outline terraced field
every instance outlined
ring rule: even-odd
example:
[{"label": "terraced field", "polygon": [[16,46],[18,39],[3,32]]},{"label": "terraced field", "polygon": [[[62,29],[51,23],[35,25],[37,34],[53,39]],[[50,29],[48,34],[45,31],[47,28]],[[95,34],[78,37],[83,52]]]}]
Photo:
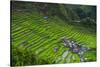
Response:
[{"label": "terraced field", "polygon": [[[39,57],[43,59],[49,60],[50,62],[54,62],[53,61],[58,64],[59,63],[73,63],[80,62],[80,57],[76,54],[72,52],[69,52],[68,55],[64,55],[68,52],[65,52],[70,49],[63,46],[63,42],[61,42],[61,38],[64,37],[66,37],[70,39],[71,40],[75,41],[81,45],[83,45],[88,48],[95,49],[96,49],[96,35],[90,32],[87,31],[89,30],[85,30],[87,29],[79,26],[77,26],[71,25],[57,17],[58,16],[52,17],[48,17],[48,19],[45,19],[44,16],[40,15],[36,12],[28,13],[30,12],[20,12],[16,11],[12,14],[11,31],[12,43],[12,47],[17,47],[17,48],[21,47],[22,49],[26,49],[30,50],[30,54],[31,52],[31,51]],[[86,52],[84,56],[85,56],[86,61],[95,61],[96,59],[96,50],[93,50]],[[57,52],[53,52],[55,51],[53,50],[56,46],[58,48]],[[16,56],[17,56],[17,54],[13,54]]]}]

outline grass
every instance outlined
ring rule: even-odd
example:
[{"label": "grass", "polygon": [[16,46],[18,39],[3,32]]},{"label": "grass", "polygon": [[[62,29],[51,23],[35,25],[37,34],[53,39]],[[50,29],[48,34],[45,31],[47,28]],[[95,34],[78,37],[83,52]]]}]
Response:
[{"label": "grass", "polygon": [[[39,15],[39,14],[35,12],[31,13],[23,12],[16,12],[16,11],[12,13],[11,31],[12,43],[12,62],[13,60],[12,65],[14,66],[25,65],[29,65],[46,64],[50,64],[67,63],[76,63],[80,62],[80,59],[78,55],[71,52],[70,54],[63,59],[62,60],[62,55],[68,48],[63,47],[63,43],[61,41],[61,37],[65,36],[72,40],[76,41],[76,42],[86,46],[92,49],[96,49],[96,35],[90,32],[87,29],[80,26],[77,26],[71,25],[57,17],[58,16],[53,17],[49,17],[47,20],[43,18],[45,16]],[[86,55],[83,55],[87,58],[86,62],[89,61],[95,61],[96,59],[96,51],[94,50],[95,51],[90,51],[84,54]],[[58,49],[57,53],[54,53],[53,50],[54,47],[58,47]]]}]

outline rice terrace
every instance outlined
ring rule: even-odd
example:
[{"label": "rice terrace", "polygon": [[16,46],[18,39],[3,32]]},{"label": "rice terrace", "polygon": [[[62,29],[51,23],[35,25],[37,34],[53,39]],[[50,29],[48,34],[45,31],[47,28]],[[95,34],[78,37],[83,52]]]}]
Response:
[{"label": "rice terrace", "polygon": [[53,64],[61,64],[76,63],[91,62],[96,61],[96,6],[88,5],[83,5],[65,4],[52,3],[34,2],[15,1],[11,1],[11,65],[14,66],[36,65]]}]

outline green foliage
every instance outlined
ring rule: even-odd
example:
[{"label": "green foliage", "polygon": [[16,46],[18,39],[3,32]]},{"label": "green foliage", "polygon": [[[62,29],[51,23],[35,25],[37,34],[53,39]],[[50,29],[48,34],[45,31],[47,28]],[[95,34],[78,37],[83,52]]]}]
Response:
[{"label": "green foliage", "polygon": [[[92,50],[91,51],[87,51],[84,55],[86,62],[95,61],[96,61],[96,52]],[[95,56],[94,57],[94,55],[95,55]]]},{"label": "green foliage", "polygon": [[62,20],[67,21],[72,24],[78,24],[83,26],[84,27],[85,26],[84,22],[82,22],[78,23],[74,23],[74,21],[81,21],[89,17],[91,20],[94,20],[90,22],[85,22],[86,23],[87,23],[88,26],[91,25],[90,28],[96,29],[93,27],[95,25],[96,27],[96,7],[94,6],[89,6],[77,5],[73,6],[75,5],[71,5],[59,4],[61,5],[57,4],[45,3],[34,2],[36,3],[29,2],[13,1],[11,2],[12,6],[12,10],[24,11],[25,13],[25,11],[28,12],[35,12],[33,11],[40,13],[38,14],[43,14],[41,15],[52,17],[57,16],[62,19]]},{"label": "green foliage", "polygon": [[[96,49],[96,35],[93,33],[97,33],[94,31],[95,32],[91,32],[91,30],[95,29],[95,22],[91,22],[92,17],[88,17],[91,19],[87,19],[87,13],[91,11],[85,12],[84,11],[81,7],[77,8],[77,11],[75,10],[74,6],[63,5],[46,3],[38,3],[20,2],[16,2],[12,4],[15,5],[13,9],[14,10],[12,13],[12,28],[11,26],[12,45],[11,50],[12,48],[12,65],[15,66],[32,65],[42,64],[46,64],[71,63],[76,63],[80,62],[80,58],[77,54],[71,53],[63,59],[62,60],[62,55],[66,50],[67,52],[68,48],[64,47],[62,41],[61,43],[61,38],[64,36],[70,39],[71,40],[73,40],[82,45],[86,45],[84,46],[88,48],[88,47],[92,49],[92,48]],[[96,52],[94,53],[90,51],[90,52],[85,53],[85,55],[83,56],[87,57],[87,60],[85,61],[95,61],[96,59]],[[54,46],[58,48],[58,51],[55,53],[53,50]],[[81,22],[79,23],[75,23],[74,20],[81,20]],[[82,16],[79,15],[83,13],[85,13],[84,18],[80,17]],[[46,16],[50,17],[47,19],[43,18]],[[46,11],[47,13],[45,14],[44,12]],[[83,8],[87,8],[86,6]],[[79,12],[76,12],[78,11],[79,9]],[[92,24],[91,25],[91,26],[88,25]],[[29,11],[24,11],[27,10]],[[97,50],[92,50],[95,51]],[[93,26],[94,28],[92,28]],[[22,11],[19,11],[20,10]]]},{"label": "green foliage", "polygon": [[51,58],[47,59],[43,59],[39,57],[39,56],[34,53],[35,52],[28,49],[23,48],[25,47],[17,47],[13,46],[12,51],[12,66],[17,66],[30,65],[43,64],[52,64],[56,62],[51,62],[53,61],[49,59]]}]

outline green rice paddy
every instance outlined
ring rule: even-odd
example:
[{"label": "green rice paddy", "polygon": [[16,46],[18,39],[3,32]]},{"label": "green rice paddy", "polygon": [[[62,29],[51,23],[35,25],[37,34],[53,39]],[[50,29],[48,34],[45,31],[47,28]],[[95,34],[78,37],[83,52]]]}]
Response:
[{"label": "green rice paddy", "polygon": [[[75,41],[80,44],[83,45],[85,45],[85,47],[93,49],[96,49],[96,36],[95,34],[88,31],[88,29],[83,27],[69,24],[58,17],[57,16],[51,17],[51,15],[48,19],[44,19],[44,16],[39,14],[36,12],[30,12],[32,13],[26,12],[20,12],[16,11],[12,13],[11,30],[11,35],[12,41],[11,39],[12,51],[13,61],[13,65],[23,65],[40,64],[51,64],[56,63],[54,64],[71,63],[76,63],[80,62],[80,57],[76,54],[72,52],[70,52],[67,56],[63,58],[62,56],[66,50],[70,49],[63,46],[63,42],[61,42],[61,38],[65,36],[71,40]],[[87,52],[83,56],[87,59],[86,62],[89,61],[96,61],[96,50],[92,50]],[[29,58],[33,56],[32,54],[36,55],[35,58],[38,57],[39,59],[40,60],[35,62],[37,63],[34,63],[36,59]],[[58,51],[55,53],[53,50],[54,47],[58,47]],[[45,60],[49,61],[47,63],[43,63],[43,62],[47,62]],[[27,63],[29,62],[34,62],[32,63]],[[19,53],[15,52],[18,51],[19,51]],[[27,59],[27,61],[23,60],[26,59]],[[44,61],[41,61],[41,59],[44,60]],[[23,58],[22,60],[20,59]],[[28,53],[27,51],[28,49]],[[25,52],[27,53],[24,53]],[[31,60],[33,61],[30,61]]]}]

